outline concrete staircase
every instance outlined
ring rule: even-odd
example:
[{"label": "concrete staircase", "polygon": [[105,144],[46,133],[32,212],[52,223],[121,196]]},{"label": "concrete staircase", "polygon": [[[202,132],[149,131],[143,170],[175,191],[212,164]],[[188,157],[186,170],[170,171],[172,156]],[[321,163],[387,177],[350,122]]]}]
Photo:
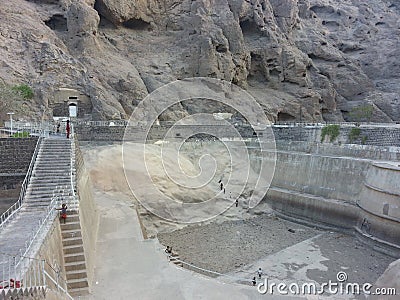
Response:
[{"label": "concrete staircase", "polygon": [[73,195],[71,184],[71,176],[74,181],[75,171],[73,168],[71,173],[71,155],[73,155],[71,148],[71,141],[64,139],[44,139],[41,145],[33,171],[31,179],[27,189],[24,201],[27,207],[44,208],[48,206],[55,196],[60,203],[71,203],[72,206],[75,199]]},{"label": "concrete staircase", "polygon": [[183,267],[184,267],[183,263],[181,261],[179,256],[177,252],[173,251],[172,252],[169,256],[169,261],[178,266]]},{"label": "concrete staircase", "polygon": [[33,172],[30,183],[27,189],[25,204],[34,208],[47,207],[53,198],[56,198],[59,206],[63,203],[67,204],[68,209],[67,214],[66,224],[60,223],[61,229],[68,292],[73,296],[77,296],[87,294],[89,290],[82,237],[79,217],[78,202],[74,196],[74,191],[72,190],[71,181],[75,183],[75,177],[76,171],[73,165],[71,169],[71,157],[74,162],[74,151],[72,151],[71,140],[63,139],[45,139],[42,143]]},{"label": "concrete staircase", "polygon": [[73,296],[81,296],[89,293],[89,287],[86,269],[85,257],[82,236],[78,210],[68,211],[68,216],[65,224],[61,223],[61,230],[63,245],[64,259],[69,293]]}]

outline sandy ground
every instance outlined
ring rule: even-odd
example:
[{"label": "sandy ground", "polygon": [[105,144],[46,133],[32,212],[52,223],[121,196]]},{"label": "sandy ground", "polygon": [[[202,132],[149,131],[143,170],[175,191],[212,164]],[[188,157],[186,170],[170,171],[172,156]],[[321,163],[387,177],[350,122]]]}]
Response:
[{"label": "sandy ground", "polygon": [[239,284],[229,284],[180,268],[169,262],[164,252],[164,248],[156,239],[144,240],[142,236],[137,216],[130,199],[123,195],[113,192],[106,193],[97,191],[95,197],[101,216],[97,247],[95,277],[91,295],[79,299],[87,299],[103,300],[116,299],[223,299],[276,299],[276,296],[270,297],[258,293],[256,287]]},{"label": "sandy ground", "polygon": [[[251,279],[260,266],[267,277],[276,282],[315,282],[320,284],[329,280],[335,281],[337,272],[346,271],[350,282],[375,282],[393,259],[364,246],[352,237],[341,234],[322,231],[281,220],[269,215],[258,215],[250,219],[251,211],[247,210],[241,201],[238,208],[232,207],[215,222],[200,226],[194,225],[188,227],[174,225],[156,218],[147,213],[140,213],[145,228],[154,235],[158,230],[160,241],[165,245],[171,245],[178,253],[181,259],[207,269],[217,271],[226,274],[217,278],[211,278],[186,269],[182,269],[169,262],[164,252],[164,246],[155,239],[144,240],[136,211],[137,204],[124,181],[122,163],[118,161],[121,149],[117,146],[105,146],[84,148],[86,165],[89,167],[95,187],[95,200],[100,212],[100,226],[97,246],[95,278],[91,295],[82,299],[267,299],[276,299],[278,295],[260,295],[255,287],[240,283],[240,279]],[[322,297],[310,296],[307,299],[319,299]]]}]

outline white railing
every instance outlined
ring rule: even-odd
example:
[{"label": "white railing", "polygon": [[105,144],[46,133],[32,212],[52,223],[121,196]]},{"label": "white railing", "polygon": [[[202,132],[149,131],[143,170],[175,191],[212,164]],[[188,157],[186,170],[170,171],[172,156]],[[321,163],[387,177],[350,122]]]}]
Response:
[{"label": "white railing", "polygon": [[84,126],[102,127],[107,126],[127,126],[128,122],[127,120],[119,120],[101,121],[82,121],[78,120],[73,122],[77,125]]},{"label": "white railing", "polygon": [[[74,179],[74,175],[75,157],[75,137],[73,124],[71,124],[71,140],[72,138],[71,146],[70,165],[70,170],[71,184],[71,188],[74,199],[76,197]],[[76,177],[76,168],[75,170],[75,179]]]},{"label": "white railing", "polygon": [[[43,231],[46,227],[52,224],[57,214],[56,207],[58,205],[58,201],[57,197],[53,197],[49,206],[47,206],[46,210],[46,214],[43,218],[38,220],[38,224],[35,230],[34,228],[25,243],[25,249],[20,249],[21,257],[27,256],[29,251],[30,251],[32,246],[37,238]],[[16,263],[18,265],[22,262],[20,261]]]},{"label": "white railing", "polygon": [[365,127],[385,127],[385,128],[389,127],[400,128],[400,124],[392,123],[383,123],[361,122],[316,122],[318,123],[312,122],[288,122],[280,121],[272,124],[272,127],[304,127],[308,126],[313,127],[323,127],[327,125],[339,125],[343,127],[352,127],[356,126]]},{"label": "white railing", "polygon": [[35,163],[42,139],[43,138],[39,137],[36,144],[34,152],[31,159],[29,167],[23,182],[21,188],[20,194],[17,202],[12,205],[9,209],[0,216],[0,227],[3,228],[4,226],[14,215],[20,209],[23,202],[30,179],[32,174],[33,168]]},{"label": "white railing", "polygon": [[15,135],[17,138],[20,134],[22,138],[24,134],[22,133],[27,132],[32,136],[37,136],[48,137],[50,133],[54,133],[56,128],[54,124],[47,122],[17,122],[13,121],[11,127],[11,122],[6,120],[5,124],[5,128],[9,129],[10,135]]},{"label": "white railing", "polygon": [[[74,300],[68,292],[68,284],[66,279],[60,269],[51,265],[45,260],[27,256],[15,255],[11,255],[4,253],[0,253],[0,256],[2,268],[2,275],[0,278],[0,291],[4,290],[7,296],[8,291],[17,288],[44,288],[52,286],[59,292],[61,292],[66,295],[69,299]],[[50,285],[46,279],[50,280],[51,284]],[[21,262],[18,265],[17,261]]]}]

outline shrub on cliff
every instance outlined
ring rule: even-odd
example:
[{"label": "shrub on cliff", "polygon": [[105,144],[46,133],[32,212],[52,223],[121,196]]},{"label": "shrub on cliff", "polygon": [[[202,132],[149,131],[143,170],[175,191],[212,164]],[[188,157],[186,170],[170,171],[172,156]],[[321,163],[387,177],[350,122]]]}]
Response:
[{"label": "shrub on cliff", "polygon": [[348,138],[349,138],[349,142],[351,143],[357,139],[360,135],[361,133],[361,129],[357,127],[353,128],[352,128],[349,133]]},{"label": "shrub on cliff", "polygon": [[12,87],[12,91],[13,90],[18,93],[25,99],[32,99],[34,95],[32,88],[25,84],[20,84],[22,85],[16,85]]},{"label": "shrub on cliff", "polygon": [[330,142],[334,142],[337,137],[339,136],[340,132],[340,126],[338,125],[328,125],[324,127],[323,126],[321,133],[321,143],[324,142],[326,136],[329,136],[330,138]]}]

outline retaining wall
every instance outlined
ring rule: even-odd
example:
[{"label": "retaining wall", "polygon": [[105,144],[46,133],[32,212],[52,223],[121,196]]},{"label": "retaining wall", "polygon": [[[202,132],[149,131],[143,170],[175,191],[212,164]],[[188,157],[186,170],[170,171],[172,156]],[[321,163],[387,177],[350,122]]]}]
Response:
[{"label": "retaining wall", "polygon": [[37,137],[32,138],[1,138],[0,141],[0,214],[7,210],[8,208],[18,200],[21,185],[24,179],[31,160],[37,141]]},{"label": "retaining wall", "polygon": [[95,255],[97,237],[99,218],[98,211],[97,211],[93,196],[92,184],[89,175],[89,173],[84,164],[83,156],[77,141],[75,154],[76,162],[76,178],[77,190],[79,198],[79,214],[81,225],[82,234],[84,249],[86,264],[86,269],[88,278],[89,288],[90,289],[94,277]]},{"label": "retaining wall", "polygon": [[400,184],[400,162],[389,164],[375,161],[371,159],[375,155],[383,159],[392,158],[398,158],[399,148],[382,148],[381,154],[378,147],[351,145],[331,147],[327,146],[321,147],[311,146],[307,143],[281,143],[277,146],[277,163],[271,187],[266,196],[266,200],[279,214],[295,220],[343,230],[343,231],[357,233],[367,242],[393,256],[400,257]]},{"label": "retaining wall", "polygon": [[[223,137],[228,138],[237,136],[233,128],[237,130],[240,136],[246,138],[254,137],[254,132],[252,128],[248,126],[240,126],[234,127],[226,125],[175,125],[171,131],[169,126],[159,125],[154,125],[148,134],[144,131],[144,127],[128,127],[126,140],[133,141],[154,140],[163,138],[168,133],[169,138],[181,138],[189,136],[195,133],[208,132],[218,137]],[[360,144],[380,146],[393,146],[400,147],[400,127],[377,127],[364,125],[360,127],[360,134],[351,142],[349,138],[349,134],[353,127],[349,126],[341,126],[339,136],[335,141],[335,143],[345,144],[349,143],[354,144]],[[74,126],[79,140],[84,141],[123,141],[126,126],[93,126],[81,124]],[[313,143],[317,142],[321,142],[321,132],[322,126],[271,126],[276,140],[291,141],[300,141]],[[259,131],[260,134],[266,131]],[[325,140],[329,141],[328,136]]]},{"label": "retaining wall", "polygon": [[29,138],[4,138],[0,139],[0,173],[15,174],[15,173],[19,174],[21,173],[25,174],[29,166],[38,138],[36,137]]}]

